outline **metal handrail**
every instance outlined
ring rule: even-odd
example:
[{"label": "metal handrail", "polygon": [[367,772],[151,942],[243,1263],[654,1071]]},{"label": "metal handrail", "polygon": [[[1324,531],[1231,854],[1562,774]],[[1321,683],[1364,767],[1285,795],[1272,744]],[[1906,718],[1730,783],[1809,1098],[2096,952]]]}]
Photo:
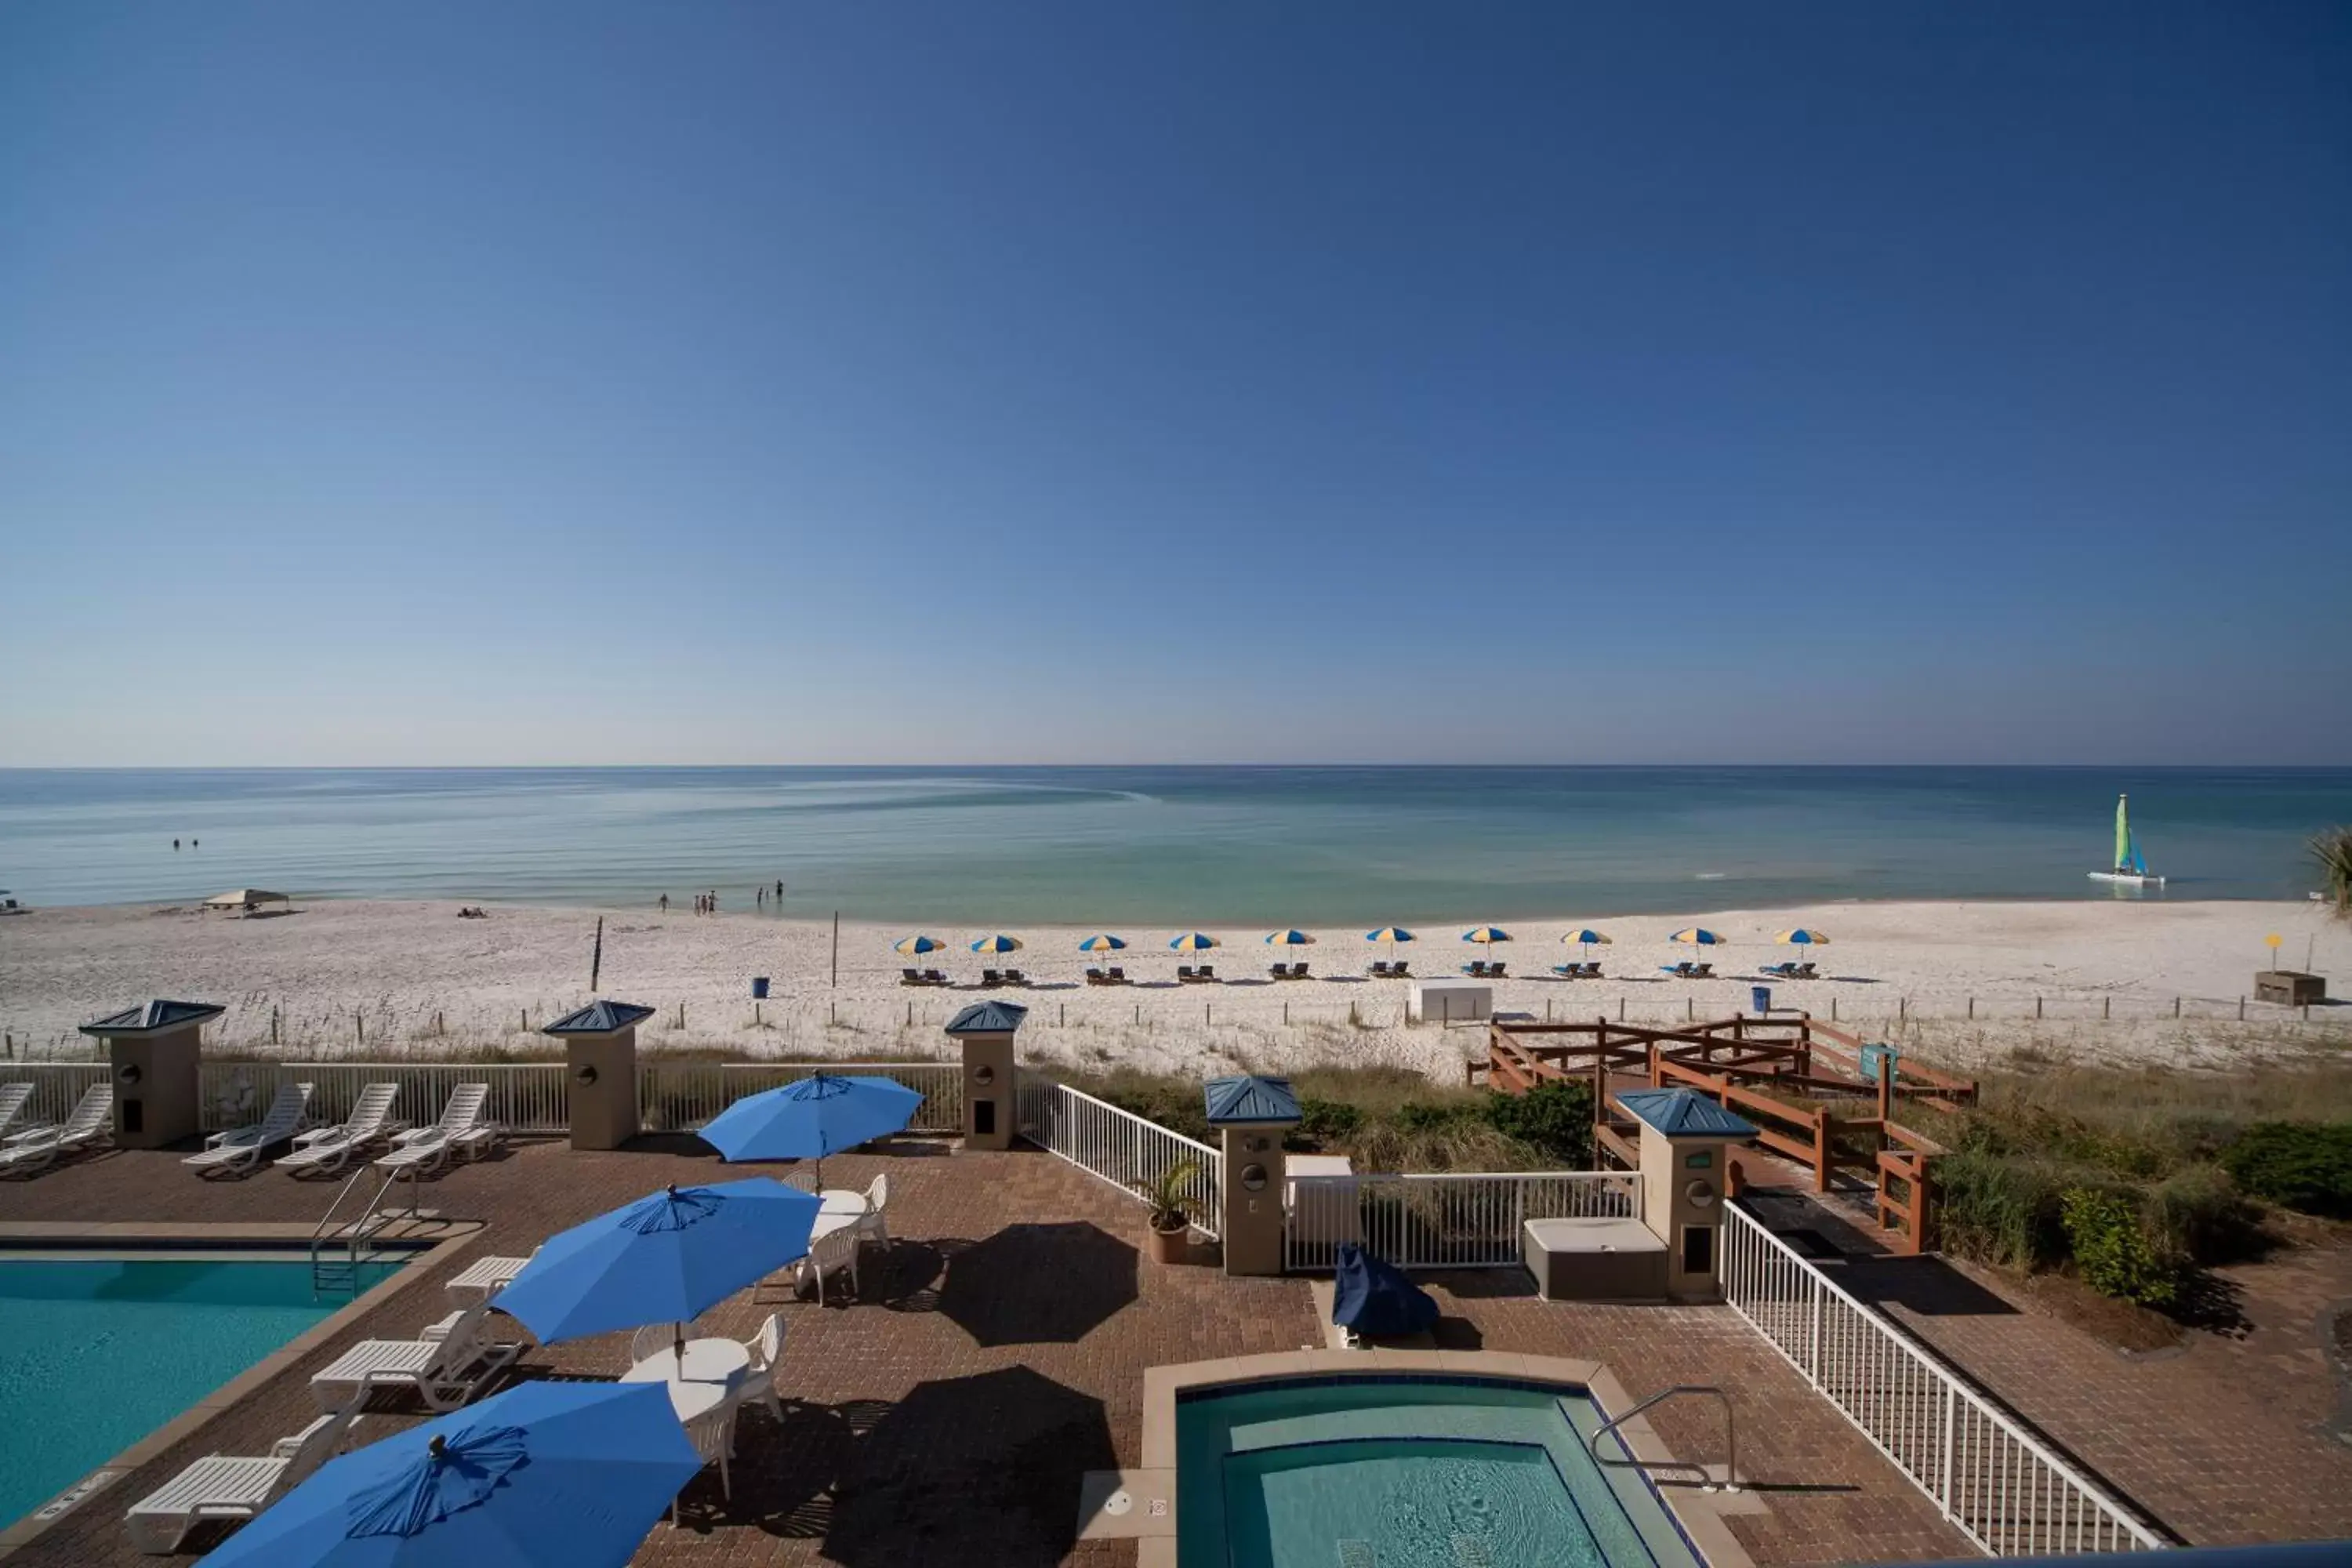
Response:
[{"label": "metal handrail", "polygon": [[[342,1185],[326,1214],[314,1227],[308,1247],[314,1289],[318,1289],[321,1245],[336,1237],[336,1232],[331,1227],[345,1199],[372,1171],[373,1163],[363,1163]],[[378,1204],[397,1176],[396,1171],[386,1177],[365,1210],[346,1226],[349,1234],[345,1237],[346,1264],[356,1282],[358,1264],[362,1261],[361,1246],[373,1233],[367,1222],[375,1215]],[[375,1256],[372,1248],[367,1257]]]},{"label": "metal handrail", "polygon": [[[1710,1384],[1675,1384],[1652,1394],[1622,1414],[1603,1423],[1588,1440],[1588,1453],[1599,1466],[1648,1469],[1663,1467],[1698,1469],[1704,1479],[1706,1467],[1685,1460],[1646,1461],[1632,1457],[1631,1447],[1619,1438],[1628,1456],[1625,1459],[1611,1459],[1600,1454],[1600,1439],[1631,1419],[1674,1396],[1686,1394],[1708,1394],[1721,1402],[1726,1418],[1727,1456],[1722,1490],[1738,1492],[1736,1466],[1736,1421],[1732,1404],[1723,1388]],[[1705,1479],[1700,1489],[1714,1492],[1718,1487],[1710,1479]]]}]

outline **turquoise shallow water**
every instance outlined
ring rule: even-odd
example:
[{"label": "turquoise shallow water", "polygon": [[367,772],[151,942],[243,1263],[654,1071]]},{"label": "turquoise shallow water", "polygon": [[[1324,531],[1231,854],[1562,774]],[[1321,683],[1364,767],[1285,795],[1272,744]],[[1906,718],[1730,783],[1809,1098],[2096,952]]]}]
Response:
[{"label": "turquoise shallow water", "polygon": [[2084,876],[2110,855],[2115,795],[2130,791],[2142,844],[2175,898],[2299,898],[2312,883],[2303,845],[2321,826],[2352,818],[2352,770],[1900,768],[1207,768],[0,771],[0,882],[22,900],[49,905],[189,900],[247,885],[306,895],[625,903],[719,887],[730,909],[751,908],[752,885],[788,882],[788,914],[970,923],[1378,923],[1672,912],[1853,899],[2109,897]]},{"label": "turquoise shallow water", "polygon": [[345,1297],[312,1300],[308,1262],[181,1260],[97,1261],[0,1258],[0,1525],[19,1518],[348,1302]]}]

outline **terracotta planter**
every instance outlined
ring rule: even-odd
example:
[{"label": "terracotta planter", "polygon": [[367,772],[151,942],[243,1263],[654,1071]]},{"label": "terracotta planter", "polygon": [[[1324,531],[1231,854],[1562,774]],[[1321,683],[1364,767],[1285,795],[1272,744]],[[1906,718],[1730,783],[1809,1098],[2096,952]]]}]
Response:
[{"label": "terracotta planter", "polygon": [[1154,1261],[1165,1265],[1174,1265],[1185,1261],[1190,1252],[1190,1226],[1186,1226],[1169,1230],[1150,1229],[1150,1253]]}]

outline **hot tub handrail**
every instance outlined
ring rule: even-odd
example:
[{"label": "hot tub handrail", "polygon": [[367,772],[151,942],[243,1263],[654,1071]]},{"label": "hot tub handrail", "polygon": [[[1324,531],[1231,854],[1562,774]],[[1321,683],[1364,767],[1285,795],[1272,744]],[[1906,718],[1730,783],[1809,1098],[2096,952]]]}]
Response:
[{"label": "hot tub handrail", "polygon": [[[1602,1456],[1599,1447],[1601,1438],[1626,1422],[1674,1396],[1686,1394],[1710,1394],[1721,1403],[1726,1419],[1726,1459],[1722,1490],[1738,1492],[1736,1460],[1736,1421],[1732,1404],[1725,1391],[1717,1385],[1676,1384],[1648,1396],[1622,1413],[1604,1422],[1588,1440],[1588,1451],[1597,1465],[1649,1469],[1664,1467],[1698,1469],[1704,1479],[1706,1467],[1685,1460],[1643,1460],[1632,1455],[1631,1446],[1619,1439],[1628,1457],[1623,1459],[1612,1459]],[[1717,1489],[1715,1481],[1705,1479],[1701,1489],[1710,1492]]]}]

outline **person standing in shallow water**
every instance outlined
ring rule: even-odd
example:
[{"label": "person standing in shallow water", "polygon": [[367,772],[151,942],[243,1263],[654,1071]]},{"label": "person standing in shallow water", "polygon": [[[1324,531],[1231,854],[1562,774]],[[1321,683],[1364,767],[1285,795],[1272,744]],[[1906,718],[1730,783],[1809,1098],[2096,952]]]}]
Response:
[{"label": "person standing in shallow water", "polygon": [[664,913],[667,912],[669,901],[666,892],[660,896],[658,902],[660,910]]},{"label": "person standing in shallow water", "polygon": [[181,840],[177,838],[173,841],[173,847],[175,852],[180,850],[182,847]]}]

